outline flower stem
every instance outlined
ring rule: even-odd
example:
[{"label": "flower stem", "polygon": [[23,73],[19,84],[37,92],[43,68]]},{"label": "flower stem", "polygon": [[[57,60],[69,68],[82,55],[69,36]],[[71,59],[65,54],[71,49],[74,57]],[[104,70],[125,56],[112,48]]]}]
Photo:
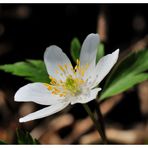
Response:
[{"label": "flower stem", "polygon": [[[102,130],[102,127],[100,123],[98,122],[97,121],[94,116],[94,115],[87,104],[83,104],[83,106],[86,111],[92,120],[101,137],[103,141],[103,144],[107,144],[107,139],[104,131],[104,127]],[[100,111],[100,113],[101,113],[101,112]]]},{"label": "flower stem", "polygon": [[104,124],[105,126],[104,121],[100,108],[100,104],[97,103],[95,99],[94,102],[93,101],[95,108],[95,115],[97,119],[97,121],[99,124],[101,131],[100,131],[102,134],[103,138],[107,143],[107,138],[105,132],[105,128]]}]

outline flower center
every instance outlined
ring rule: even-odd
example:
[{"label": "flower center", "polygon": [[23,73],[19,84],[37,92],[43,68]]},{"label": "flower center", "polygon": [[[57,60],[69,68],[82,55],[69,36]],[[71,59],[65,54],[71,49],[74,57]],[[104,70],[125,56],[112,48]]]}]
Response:
[{"label": "flower center", "polygon": [[73,95],[79,94],[81,91],[79,86],[82,82],[83,84],[83,81],[80,82],[80,79],[74,79],[70,76],[68,77],[67,78],[65,84],[66,89],[70,91]]},{"label": "flower center", "polygon": [[58,81],[55,79],[50,77],[51,81],[51,84],[46,84],[45,82],[45,86],[46,86],[48,90],[52,92],[52,94],[57,95],[59,95],[61,97],[68,95],[70,95],[75,96],[80,94],[81,92],[81,85],[84,84],[84,80],[83,80],[79,78],[73,78],[71,75],[67,77],[66,80],[67,81],[62,82],[64,81]]},{"label": "flower center", "polygon": [[[51,81],[50,84],[45,84],[45,86],[46,86],[48,90],[52,92],[52,94],[57,95],[58,95],[61,97],[68,95],[66,96],[75,96],[80,94],[82,90],[81,91],[81,86],[85,83],[83,79],[81,78],[85,75],[84,74],[88,67],[88,65],[86,65],[82,67],[80,67],[80,63],[78,59],[77,61],[77,65],[73,68],[72,67],[73,75],[69,74],[68,73],[68,67],[70,66],[66,65],[62,66],[63,65],[59,65],[60,70],[65,74],[66,79],[64,80],[58,80],[58,81],[54,78],[50,76]],[[58,72],[60,71],[55,70]]]}]

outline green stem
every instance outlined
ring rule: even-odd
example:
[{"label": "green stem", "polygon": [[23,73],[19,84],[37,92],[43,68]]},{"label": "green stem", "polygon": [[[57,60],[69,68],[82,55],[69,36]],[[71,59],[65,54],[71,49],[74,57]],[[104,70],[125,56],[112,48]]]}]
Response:
[{"label": "green stem", "polygon": [[106,142],[107,140],[105,132],[105,128],[104,124],[105,126],[103,116],[100,109],[100,103],[98,104],[95,99],[93,103],[94,103],[95,110],[95,114],[97,121],[99,124],[103,138],[103,140],[104,138]]},{"label": "green stem", "polygon": [[101,126],[99,122],[98,123],[94,116],[89,107],[87,104],[83,104],[83,106],[86,111],[92,120],[101,137],[103,141],[104,144],[107,144],[107,140],[105,134],[105,133],[101,128]]}]

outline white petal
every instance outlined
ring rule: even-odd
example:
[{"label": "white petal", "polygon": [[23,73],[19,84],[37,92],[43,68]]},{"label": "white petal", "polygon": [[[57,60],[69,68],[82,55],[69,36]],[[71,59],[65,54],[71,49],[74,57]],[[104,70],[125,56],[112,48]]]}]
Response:
[{"label": "white petal", "polygon": [[42,118],[48,116],[49,116],[58,112],[65,108],[68,104],[69,103],[58,103],[60,104],[55,104],[44,108],[40,110],[30,114],[24,117],[19,119],[19,122],[25,122],[33,120]]},{"label": "white petal", "polygon": [[95,84],[92,86],[94,87],[100,83],[109,72],[114,65],[117,61],[119,54],[119,49],[118,49],[111,54],[109,54],[100,59],[101,60],[97,63],[96,70],[96,76],[97,76]]},{"label": "white petal", "polygon": [[20,88],[16,93],[14,99],[15,97],[15,101],[22,102],[27,102],[32,101],[42,105],[50,105],[60,102],[60,101],[62,98],[58,96],[54,95],[51,94],[51,93],[46,87],[43,83],[31,83],[29,84],[28,84]]},{"label": "white petal", "polygon": [[97,47],[99,43],[99,35],[97,34],[92,34],[94,33],[90,34],[89,34],[84,41],[82,47],[80,55],[80,59],[81,65],[84,65],[88,63],[88,64],[95,60],[97,51]]},{"label": "white petal", "polygon": [[95,99],[96,99],[96,97],[99,91],[101,91],[101,88],[96,88],[91,90],[89,95],[88,96],[84,95],[82,95],[76,99],[71,101],[71,105],[78,103],[83,103],[81,104],[87,103]]},{"label": "white petal", "polygon": [[[62,49],[54,45],[53,45],[49,47],[48,47],[45,52],[44,55],[44,60],[46,67],[47,70],[49,75],[59,80],[60,79],[64,79],[61,76],[61,72],[63,75],[63,73],[58,66],[59,65],[65,66],[63,65],[66,64],[67,64],[69,73],[73,71],[71,71],[72,65],[69,59],[65,53],[61,50]],[[56,71],[58,70],[59,72],[57,73]]]},{"label": "white petal", "polygon": [[80,55],[80,65],[83,66],[87,64],[89,65],[89,67],[87,71],[85,73],[84,79],[87,79],[89,77],[90,73],[91,70],[92,72],[95,68],[96,63],[96,59],[97,47],[99,43],[99,35],[97,34],[92,34],[94,33],[90,34],[89,34],[84,41],[82,47]]}]

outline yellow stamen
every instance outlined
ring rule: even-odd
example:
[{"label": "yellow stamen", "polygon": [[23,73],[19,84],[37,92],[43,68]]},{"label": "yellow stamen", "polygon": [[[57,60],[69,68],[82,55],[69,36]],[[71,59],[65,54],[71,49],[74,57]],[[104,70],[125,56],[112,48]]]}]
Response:
[{"label": "yellow stamen", "polygon": [[[50,92],[51,90],[51,93],[55,95],[59,95],[60,97],[67,96],[65,95],[69,94],[73,96],[78,95],[81,91],[81,87],[79,87],[85,83],[83,79],[82,78],[84,75],[89,66],[88,64],[84,65],[85,66],[80,66],[80,60],[78,59],[77,58],[76,65],[73,69],[72,65],[66,64],[63,65],[59,64],[58,67],[59,69],[57,69],[55,70],[56,74],[61,74],[59,75],[65,79],[63,80],[57,80],[51,76],[49,76],[50,80],[51,80],[50,84],[45,83],[45,85]],[[68,71],[71,67],[71,71],[72,70],[74,75],[70,75],[68,72]],[[63,72],[60,72],[61,70]],[[58,70],[60,69],[60,71]],[[78,74],[80,75],[77,75]]]},{"label": "yellow stamen", "polygon": [[64,64],[65,69],[67,70],[67,64]]},{"label": "yellow stamen", "polygon": [[48,87],[48,90],[52,90],[52,86],[50,84]]},{"label": "yellow stamen", "polygon": [[77,65],[80,65],[80,60],[78,58],[76,61]]},{"label": "yellow stamen", "polygon": [[60,94],[60,97],[63,97],[64,95],[65,94]]},{"label": "yellow stamen", "polygon": [[61,70],[62,71],[65,73],[65,70],[62,65],[59,64],[58,66]]},{"label": "yellow stamen", "polygon": [[77,70],[78,68],[77,64],[74,69]]}]

